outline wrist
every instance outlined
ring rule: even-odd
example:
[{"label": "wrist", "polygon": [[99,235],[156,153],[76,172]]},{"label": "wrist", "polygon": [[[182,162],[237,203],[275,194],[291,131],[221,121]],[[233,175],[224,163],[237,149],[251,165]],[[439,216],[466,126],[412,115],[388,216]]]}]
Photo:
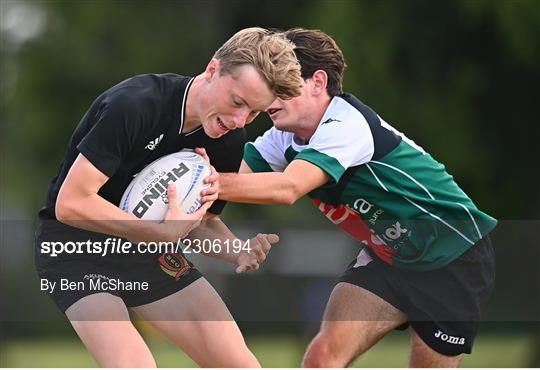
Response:
[{"label": "wrist", "polygon": [[229,190],[231,189],[230,185],[231,181],[229,181],[234,174],[228,173],[219,173],[219,188],[218,199],[225,200],[229,200],[228,197],[230,192]]},{"label": "wrist", "polygon": [[157,234],[155,234],[159,236],[160,241],[171,242],[176,243],[179,239],[183,239],[187,233],[187,232],[180,233],[176,227],[174,223],[168,222],[164,222],[158,225],[161,228]]}]

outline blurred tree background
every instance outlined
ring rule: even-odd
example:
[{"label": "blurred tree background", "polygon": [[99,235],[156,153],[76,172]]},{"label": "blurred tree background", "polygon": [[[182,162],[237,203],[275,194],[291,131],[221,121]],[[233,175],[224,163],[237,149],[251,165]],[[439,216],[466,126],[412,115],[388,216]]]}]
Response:
[{"label": "blurred tree background", "polygon": [[[0,112],[0,215],[2,220],[22,219],[35,221],[37,211],[43,204],[48,183],[55,175],[72,131],[97,94],[135,74],[171,72],[194,76],[201,73],[217,48],[239,29],[254,26],[284,29],[295,27],[318,28],[333,36],[344,52],[348,65],[345,75],[345,88],[377,111],[383,118],[423,147],[443,164],[479,207],[501,220],[539,220],[540,196],[538,161],[540,157],[540,0],[534,0],[335,0],[243,1],[239,0],[171,1],[113,1],[109,0],[47,1],[0,0],[1,19]],[[239,220],[253,218],[271,221],[277,217],[313,225],[324,221],[306,200],[288,208],[229,204],[224,217]],[[250,140],[262,134],[272,123],[262,114],[248,129]],[[524,261],[520,257],[513,262],[538,270],[539,261],[534,258]],[[29,245],[25,255],[32,256]],[[25,264],[32,271],[31,261]]]},{"label": "blurred tree background", "polygon": [[[43,201],[47,184],[56,171],[72,130],[97,95],[114,84],[135,74],[170,72],[188,75],[200,74],[216,48],[237,30],[255,25],[285,29],[298,26],[321,29],[333,36],[342,47],[348,63],[345,79],[345,90],[352,92],[441,161],[478,205],[500,219],[535,219],[540,208],[539,173],[535,164],[538,159],[540,78],[540,2],[536,0],[493,1],[489,0],[431,1],[421,0],[293,1],[10,1],[2,0],[2,90],[1,98],[3,186],[2,200],[7,208],[33,216]],[[262,116],[248,128],[253,139],[269,127],[268,117]],[[272,208],[232,206],[232,212],[272,212]]]}]

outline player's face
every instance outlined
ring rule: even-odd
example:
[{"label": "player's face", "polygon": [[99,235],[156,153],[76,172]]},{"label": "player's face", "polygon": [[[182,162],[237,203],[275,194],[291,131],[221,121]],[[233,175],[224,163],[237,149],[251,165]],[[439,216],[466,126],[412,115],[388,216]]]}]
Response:
[{"label": "player's face", "polygon": [[309,85],[309,79],[303,86],[301,95],[289,100],[285,100],[278,98],[272,103],[266,111],[273,122],[274,126],[281,131],[294,132],[303,127],[310,122],[313,100],[312,102]]},{"label": "player's face", "polygon": [[207,68],[205,76],[207,82],[200,115],[203,127],[207,135],[213,138],[217,138],[236,128],[241,128],[252,122],[259,113],[264,110],[274,101],[275,96],[253,66],[247,65],[236,67],[231,73],[220,75],[219,70],[219,61],[213,59]]}]

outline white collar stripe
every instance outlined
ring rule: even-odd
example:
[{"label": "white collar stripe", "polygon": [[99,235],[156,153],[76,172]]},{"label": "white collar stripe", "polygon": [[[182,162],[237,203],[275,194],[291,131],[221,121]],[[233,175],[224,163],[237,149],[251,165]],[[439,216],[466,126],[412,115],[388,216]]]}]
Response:
[{"label": "white collar stripe", "polygon": [[187,94],[192,83],[194,79],[193,77],[188,83],[185,89],[182,101],[181,112],[181,118],[179,133],[180,135],[182,132],[182,130],[184,125],[184,121],[185,105],[187,98]]}]

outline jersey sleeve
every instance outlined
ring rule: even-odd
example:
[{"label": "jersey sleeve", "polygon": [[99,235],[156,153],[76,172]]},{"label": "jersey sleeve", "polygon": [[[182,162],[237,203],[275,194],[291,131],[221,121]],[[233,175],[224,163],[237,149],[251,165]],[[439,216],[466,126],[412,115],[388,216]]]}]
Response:
[{"label": "jersey sleeve", "polygon": [[273,127],[256,139],[255,142],[246,143],[244,150],[244,160],[253,172],[283,172],[288,163],[285,157],[286,142],[285,137],[286,133],[280,132]]},{"label": "jersey sleeve", "polygon": [[[213,165],[217,172],[238,172],[242,160],[244,143],[246,142],[246,133],[245,129],[237,129],[230,132],[221,138],[219,139],[225,144],[214,147],[207,147],[206,149],[212,165]],[[216,215],[221,214],[227,202],[222,200],[216,200],[208,210],[209,212]]]},{"label": "jersey sleeve", "polygon": [[374,140],[368,123],[362,114],[340,98],[334,98],[322,119],[321,123],[305,148],[298,153],[295,158],[307,161],[317,166],[330,175],[333,182],[337,183],[343,174],[348,168],[366,163],[372,158],[374,151]]},{"label": "jersey sleeve", "polygon": [[133,148],[136,141],[149,128],[145,126],[145,118],[139,101],[123,94],[109,96],[100,101],[96,101],[83,119],[89,125],[93,126],[77,145],[77,149],[101,172],[110,177],[117,171],[128,154]]}]

